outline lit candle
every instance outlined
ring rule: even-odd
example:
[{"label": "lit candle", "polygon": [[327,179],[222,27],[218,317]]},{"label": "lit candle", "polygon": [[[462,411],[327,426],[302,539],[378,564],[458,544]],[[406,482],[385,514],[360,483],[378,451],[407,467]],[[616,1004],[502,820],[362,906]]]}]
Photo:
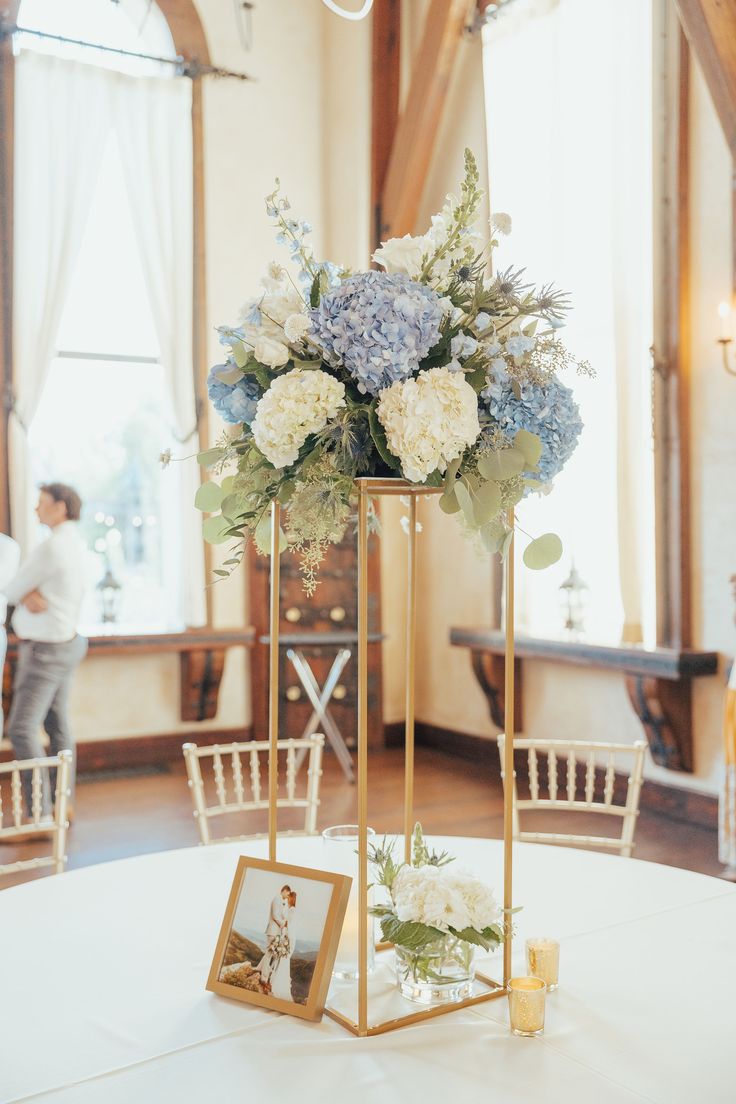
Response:
[{"label": "lit candle", "polygon": [[724,341],[730,341],[732,338],[731,315],[731,308],[728,302],[721,302],[718,307],[719,323],[719,340]]},{"label": "lit candle", "polygon": [[540,979],[545,982],[548,992],[558,989],[559,959],[560,946],[558,942],[549,938],[531,938],[526,941],[527,966],[529,974]]},{"label": "lit candle", "polygon": [[546,984],[538,977],[519,977],[510,979],[507,986],[509,1009],[510,1027],[512,1034],[530,1037],[542,1035],[544,1028]]}]

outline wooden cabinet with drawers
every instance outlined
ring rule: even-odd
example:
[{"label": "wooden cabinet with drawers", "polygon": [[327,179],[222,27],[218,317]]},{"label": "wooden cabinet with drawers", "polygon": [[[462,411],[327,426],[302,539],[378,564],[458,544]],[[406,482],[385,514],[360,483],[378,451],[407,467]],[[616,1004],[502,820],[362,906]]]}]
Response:
[{"label": "wooden cabinet with drawers", "polygon": [[[318,572],[319,582],[313,597],[304,593],[297,554],[286,551],[281,558],[280,633],[287,637],[298,633],[300,649],[309,664],[320,687],[324,684],[339,648],[346,645],[352,652],[331,698],[329,710],[348,745],[355,747],[357,727],[357,645],[335,643],[335,634],[357,633],[357,551],[355,533],[349,533],[344,541],[329,548]],[[256,642],[251,653],[253,728],[255,738],[265,738],[268,730],[268,683],[269,647],[264,638],[269,634],[269,593],[270,565],[268,557],[258,556],[251,547],[249,554],[250,619],[255,631]],[[379,538],[372,536],[369,543],[369,631],[374,638],[368,649],[369,660],[368,711],[370,746],[383,746],[381,665],[380,620]],[[280,737],[299,737],[312,715],[312,706],[288,657],[286,645],[280,648]]]}]

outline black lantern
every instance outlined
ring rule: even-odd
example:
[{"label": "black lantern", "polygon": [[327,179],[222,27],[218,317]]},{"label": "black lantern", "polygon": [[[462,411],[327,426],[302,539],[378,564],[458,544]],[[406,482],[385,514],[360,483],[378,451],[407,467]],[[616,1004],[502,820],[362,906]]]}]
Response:
[{"label": "black lantern", "polygon": [[96,589],[99,593],[103,624],[112,624],[118,621],[122,585],[113,574],[108,562],[104,575],[96,585]]}]

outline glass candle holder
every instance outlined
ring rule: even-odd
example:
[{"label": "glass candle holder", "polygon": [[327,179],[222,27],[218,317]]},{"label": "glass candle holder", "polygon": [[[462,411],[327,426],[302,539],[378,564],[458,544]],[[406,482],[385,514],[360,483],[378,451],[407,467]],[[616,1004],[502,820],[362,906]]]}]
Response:
[{"label": "glass candle holder", "polygon": [[509,1006],[510,1030],[513,1035],[532,1037],[543,1035],[544,1029],[546,985],[539,977],[517,977],[509,980],[507,987]]},{"label": "glass candle holder", "polygon": [[[353,980],[359,977],[359,915],[360,909],[358,875],[358,826],[353,824],[329,827],[322,832],[323,845],[325,852],[325,868],[333,872],[348,875],[353,879],[333,969],[333,978]],[[371,975],[375,964],[375,945],[373,916],[368,916],[367,931],[367,973]],[[369,827],[367,833],[369,846],[373,841],[376,833]],[[372,889],[368,890],[368,906],[372,905]]]},{"label": "glass candle holder", "polygon": [[526,955],[528,974],[545,982],[548,992],[558,989],[559,961],[560,946],[558,942],[548,937],[535,937],[526,940]]}]

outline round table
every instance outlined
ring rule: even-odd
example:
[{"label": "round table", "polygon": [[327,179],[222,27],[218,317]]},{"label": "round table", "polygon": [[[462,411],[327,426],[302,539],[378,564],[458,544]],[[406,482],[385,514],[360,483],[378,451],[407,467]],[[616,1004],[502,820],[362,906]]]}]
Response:
[{"label": "round table", "polygon": [[[464,1104],[469,1101],[622,1104],[638,1102],[732,1104],[736,1093],[732,1045],[736,988],[736,886],[678,869],[596,853],[526,844],[514,847],[514,899],[524,909],[516,916],[515,971],[523,970],[524,937],[533,934],[552,935],[561,941],[560,990],[548,996],[546,1034],[537,1040],[510,1036],[504,997],[374,1038],[356,1039],[328,1018],[310,1023],[215,996],[204,988],[239,853],[265,857],[266,843],[254,841],[155,854],[87,868],[0,891],[0,1100],[85,1104],[169,1104],[218,1100],[310,1104],[327,1100],[389,1104]],[[501,842],[446,837],[433,840],[492,884],[501,885]],[[321,839],[279,839],[279,860],[306,866],[321,866]]]}]

